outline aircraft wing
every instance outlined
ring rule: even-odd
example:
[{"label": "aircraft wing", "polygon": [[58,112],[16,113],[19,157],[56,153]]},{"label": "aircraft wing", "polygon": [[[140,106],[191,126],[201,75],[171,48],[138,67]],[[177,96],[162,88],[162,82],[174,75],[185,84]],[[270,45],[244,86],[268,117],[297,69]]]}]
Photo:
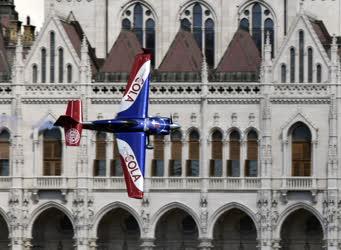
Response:
[{"label": "aircraft wing", "polygon": [[151,58],[151,54],[138,54],[135,58],[134,64],[131,72],[129,78],[121,103],[120,109],[118,113],[116,118],[146,118],[148,115],[149,93],[150,72]]},{"label": "aircraft wing", "polygon": [[120,156],[122,166],[126,184],[127,188],[128,196],[132,198],[143,199],[144,172],[145,166],[146,142],[146,136],[144,132],[138,132],[134,133],[115,133]]}]

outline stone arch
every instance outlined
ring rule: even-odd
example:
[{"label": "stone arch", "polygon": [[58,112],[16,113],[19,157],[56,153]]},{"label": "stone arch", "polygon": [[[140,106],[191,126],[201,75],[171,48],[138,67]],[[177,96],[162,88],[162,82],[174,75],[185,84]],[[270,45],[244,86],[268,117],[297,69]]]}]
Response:
[{"label": "stone arch", "polygon": [[137,211],[135,210],[130,206],[129,205],[122,202],[117,201],[109,204],[108,204],[98,211],[94,218],[94,223],[92,229],[90,233],[93,238],[95,238],[97,237],[97,233],[98,227],[101,221],[105,215],[109,212],[118,208],[120,208],[126,211],[132,215],[138,223],[140,230],[141,233],[143,228],[142,225],[142,221]]},{"label": "stone arch", "polygon": [[198,234],[199,238],[201,237],[200,222],[199,218],[193,210],[193,209],[186,205],[179,202],[174,202],[165,205],[162,207],[152,216],[150,226],[150,232],[152,233],[152,237],[155,237],[155,233],[156,227],[160,219],[168,212],[174,209],[178,209],[182,210],[191,216],[195,222],[198,229]]},{"label": "stone arch", "polygon": [[8,216],[2,208],[0,208],[0,223],[1,232],[4,232],[6,229],[8,234],[6,235],[1,235],[0,245],[1,249],[9,249],[7,250],[11,249],[8,247],[10,243],[10,239],[12,236],[11,228]]},{"label": "stone arch", "polygon": [[28,224],[27,235],[28,238],[32,238],[33,236],[33,227],[35,222],[39,216],[49,209],[54,208],[59,210],[67,216],[71,223],[75,233],[75,221],[74,223],[72,212],[62,205],[56,202],[52,201],[50,201],[40,206],[34,210],[31,214],[31,218]]},{"label": "stone arch", "polygon": [[193,126],[189,128],[188,128],[185,133],[184,135],[183,133],[183,139],[184,137],[185,141],[188,141],[189,139],[189,137],[192,131],[194,131],[194,130],[198,132],[199,136],[199,141],[202,137],[202,135],[199,128],[194,126]]},{"label": "stone arch", "polygon": [[229,211],[233,209],[237,209],[243,212],[249,216],[252,220],[256,228],[257,234],[257,238],[261,237],[260,236],[259,227],[256,217],[256,216],[253,211],[246,206],[242,204],[236,202],[232,202],[224,205],[217,209],[212,215],[209,219],[208,226],[208,238],[213,238],[213,236],[214,228],[218,219],[224,214]]},{"label": "stone arch", "polygon": [[309,204],[304,202],[300,202],[292,205],[286,208],[280,215],[278,220],[277,225],[274,231],[274,234],[275,238],[280,239],[281,237],[281,232],[283,224],[288,217],[293,213],[298,210],[302,209],[307,211],[309,212],[317,218],[320,223],[321,227],[323,231],[323,235],[326,235],[325,228],[323,222],[323,217],[320,212]]},{"label": "stone arch", "polygon": [[209,131],[207,140],[210,142],[212,141],[212,135],[215,131],[219,131],[222,135],[222,140],[224,141],[226,137],[226,132],[221,128],[217,126],[213,126],[215,127],[211,127]]},{"label": "stone arch", "polygon": [[6,131],[10,136],[10,141],[12,138],[12,134],[13,136],[11,129],[8,128],[10,127],[4,126],[0,126],[0,134],[4,131]]},{"label": "stone arch", "polygon": [[244,136],[244,133],[241,128],[237,126],[232,126],[234,127],[230,127],[226,132],[226,140],[229,140],[230,136],[231,133],[235,131],[237,131],[238,132],[240,136],[240,140],[243,140]]},{"label": "stone arch", "polygon": [[251,126],[247,128],[246,128],[243,133],[244,135],[244,139],[247,139],[247,136],[250,131],[255,131],[257,135],[259,141],[261,137],[261,131],[256,128],[252,126]]},{"label": "stone arch", "polygon": [[127,9],[133,5],[137,4],[138,3],[147,7],[151,10],[153,15],[155,19],[156,26],[158,26],[159,20],[158,14],[155,10],[155,9],[150,2],[148,2],[145,0],[137,0],[129,1],[131,0],[126,0],[121,6],[121,11],[118,13],[117,20],[120,24],[121,23],[121,19],[122,15],[126,9]]},{"label": "stone arch", "polygon": [[177,22],[180,20],[181,15],[185,9],[186,9],[191,5],[197,3],[198,3],[205,6],[206,8],[210,10],[213,16],[214,20],[213,20],[216,26],[218,26],[219,25],[217,15],[214,9],[209,3],[204,0],[187,0],[179,6],[181,7],[180,8],[177,14],[177,20],[174,21]]}]

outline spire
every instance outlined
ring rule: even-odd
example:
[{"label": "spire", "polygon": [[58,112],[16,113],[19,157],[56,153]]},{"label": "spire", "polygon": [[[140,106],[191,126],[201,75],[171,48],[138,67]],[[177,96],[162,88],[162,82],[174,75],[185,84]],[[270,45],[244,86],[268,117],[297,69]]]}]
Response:
[{"label": "spire", "polygon": [[333,34],[331,48],[331,79],[330,79],[332,83],[336,83],[338,79],[337,80],[338,72],[338,49],[337,40],[335,34]]},{"label": "spire", "polygon": [[207,83],[208,81],[208,71],[206,57],[205,53],[203,53],[202,65],[201,70],[202,83]]},{"label": "spire", "polygon": [[83,36],[81,48],[81,58],[80,69],[81,73],[80,77],[81,83],[85,83],[90,82],[91,78],[91,67],[89,55],[89,49],[87,39],[85,35],[85,33]]},{"label": "spire", "polygon": [[13,83],[17,83],[16,84],[24,82],[23,81],[23,70],[24,66],[23,61],[23,48],[22,43],[21,36],[19,33],[15,52],[15,56],[13,66],[12,75],[12,79]]},{"label": "spire", "polygon": [[266,83],[270,83],[271,82],[272,70],[272,47],[270,39],[270,33],[271,32],[267,31],[265,40],[264,55],[262,60],[261,71],[261,81]]},{"label": "spire", "polygon": [[304,14],[304,0],[301,0],[299,4],[300,4],[299,9],[299,14],[302,15]]}]

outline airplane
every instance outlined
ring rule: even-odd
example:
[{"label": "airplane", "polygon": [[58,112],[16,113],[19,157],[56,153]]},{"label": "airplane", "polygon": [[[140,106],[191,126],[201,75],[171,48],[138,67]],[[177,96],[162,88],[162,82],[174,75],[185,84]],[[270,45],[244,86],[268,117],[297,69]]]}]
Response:
[{"label": "airplane", "polygon": [[53,126],[59,126],[64,128],[65,138],[67,146],[79,146],[83,128],[84,129],[107,132],[115,134],[116,139],[128,194],[130,198],[143,199],[146,148],[147,149],[152,149],[150,142],[150,135],[168,135],[173,130],[179,129],[181,127],[172,121],[172,117],[148,117],[149,92],[151,60],[151,54],[144,51],[143,53],[136,55],[135,59],[121,102],[119,111],[114,119],[90,121],[83,121],[82,108],[81,100],[72,100],[68,102],[66,114],[59,117]]}]

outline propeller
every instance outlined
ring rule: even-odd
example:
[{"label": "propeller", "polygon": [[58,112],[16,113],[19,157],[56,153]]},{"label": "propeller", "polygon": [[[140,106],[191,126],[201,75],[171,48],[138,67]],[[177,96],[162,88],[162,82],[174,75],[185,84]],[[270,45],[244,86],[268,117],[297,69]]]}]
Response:
[{"label": "propeller", "polygon": [[175,123],[173,123],[173,114],[171,114],[170,117],[170,128],[171,130],[175,130],[180,128],[180,125],[179,125]]}]

